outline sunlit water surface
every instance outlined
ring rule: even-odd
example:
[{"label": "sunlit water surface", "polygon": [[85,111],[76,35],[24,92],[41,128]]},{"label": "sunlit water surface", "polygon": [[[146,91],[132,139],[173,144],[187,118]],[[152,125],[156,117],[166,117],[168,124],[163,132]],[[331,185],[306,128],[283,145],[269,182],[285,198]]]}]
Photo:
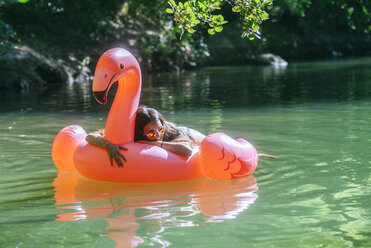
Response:
[{"label": "sunlit water surface", "polygon": [[20,93],[2,92],[0,118],[0,247],[371,247],[371,154],[370,150],[371,96],[371,59],[349,61],[294,64],[286,68],[262,67],[227,67],[209,68],[192,72],[144,75],[141,103],[154,107],[160,110],[168,120],[208,133],[222,131],[234,137],[244,137],[253,143],[260,152],[276,155],[278,159],[261,159],[254,176],[228,181],[211,180],[206,178],[180,182],[153,184],[122,184],[98,182],[85,179],[74,173],[60,173],[54,166],[50,154],[52,142],[59,130],[70,124],[79,124],[89,132],[103,127],[110,106],[99,106],[91,96],[90,82],[51,87],[34,93]]}]

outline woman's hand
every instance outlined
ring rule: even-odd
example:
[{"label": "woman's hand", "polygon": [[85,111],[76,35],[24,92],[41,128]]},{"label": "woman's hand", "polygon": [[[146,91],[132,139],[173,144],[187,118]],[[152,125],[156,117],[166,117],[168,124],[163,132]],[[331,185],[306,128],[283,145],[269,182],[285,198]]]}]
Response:
[{"label": "woman's hand", "polygon": [[118,167],[123,167],[123,164],[120,158],[121,157],[126,163],[127,161],[126,159],[119,149],[128,150],[127,148],[119,145],[115,145],[107,141],[107,142],[104,148],[105,148],[108,154],[112,168],[113,166],[113,161],[115,161]]},{"label": "woman's hand", "polygon": [[101,136],[97,134],[91,134],[87,135],[86,140],[89,144],[99,147],[103,148],[107,151],[110,161],[112,168],[113,166],[113,162],[114,160],[119,167],[123,167],[123,162],[122,164],[121,158],[126,162],[127,162],[126,158],[124,156],[121,152],[120,149],[127,150],[127,148],[119,145],[115,145],[110,142],[106,140]]}]

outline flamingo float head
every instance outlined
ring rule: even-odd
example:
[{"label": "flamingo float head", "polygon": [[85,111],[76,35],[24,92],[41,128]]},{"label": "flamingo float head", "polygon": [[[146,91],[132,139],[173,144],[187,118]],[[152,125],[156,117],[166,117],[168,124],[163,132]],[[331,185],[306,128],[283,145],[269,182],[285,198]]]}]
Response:
[{"label": "flamingo float head", "polygon": [[115,144],[122,144],[126,142],[130,142],[134,140],[134,133],[136,113],[139,104],[141,88],[141,73],[139,64],[134,56],[129,52],[122,48],[112,48],[103,54],[98,61],[94,75],[92,86],[93,93],[97,101],[102,104],[106,104],[108,92],[111,86],[117,81],[119,82],[117,91],[108,116],[106,122],[104,130],[104,138]]},{"label": "flamingo float head", "polygon": [[102,104],[106,104],[108,92],[110,88],[114,83],[120,79],[127,73],[134,68],[138,68],[139,66],[137,61],[133,55],[125,49],[121,48],[114,48],[105,52],[99,59],[95,70],[92,87],[95,99]]}]

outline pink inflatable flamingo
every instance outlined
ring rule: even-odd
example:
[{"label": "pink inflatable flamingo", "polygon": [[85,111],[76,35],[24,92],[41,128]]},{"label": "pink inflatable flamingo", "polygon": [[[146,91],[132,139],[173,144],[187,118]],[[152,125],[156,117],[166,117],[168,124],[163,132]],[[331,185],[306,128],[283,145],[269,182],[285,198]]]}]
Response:
[{"label": "pink inflatable flamingo", "polygon": [[80,126],[74,125],[68,126],[60,131],[53,142],[52,155],[54,163],[60,170],[69,171],[77,170],[84,177],[96,180],[118,182],[160,182],[184,180],[207,176],[216,179],[232,179],[252,175],[258,163],[258,155],[256,149],[250,143],[243,139],[235,140],[222,133],[209,134],[201,143],[199,148],[195,148],[191,156],[185,157],[175,154],[159,147],[141,143],[134,143],[134,137],[135,119],[140,97],[141,87],[141,74],[139,64],[133,55],[124,49],[120,48],[113,48],[104,53],[97,63],[92,86],[94,95],[98,102],[105,104],[107,100],[107,95],[112,84],[118,81],[118,89],[106,122],[104,138],[115,144],[122,145],[128,148],[124,153],[127,160],[123,168],[111,167],[109,159],[105,150],[91,145],[85,141],[86,133]]}]

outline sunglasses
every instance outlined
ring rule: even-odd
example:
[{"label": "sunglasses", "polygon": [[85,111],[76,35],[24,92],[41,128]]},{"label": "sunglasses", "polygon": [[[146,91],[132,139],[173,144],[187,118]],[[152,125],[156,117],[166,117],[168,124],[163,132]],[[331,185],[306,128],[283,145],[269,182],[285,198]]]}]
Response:
[{"label": "sunglasses", "polygon": [[158,127],[160,128],[156,131],[151,131],[145,135],[145,136],[149,138],[153,138],[157,136],[157,135],[159,136],[164,133],[165,129],[165,127]]}]

